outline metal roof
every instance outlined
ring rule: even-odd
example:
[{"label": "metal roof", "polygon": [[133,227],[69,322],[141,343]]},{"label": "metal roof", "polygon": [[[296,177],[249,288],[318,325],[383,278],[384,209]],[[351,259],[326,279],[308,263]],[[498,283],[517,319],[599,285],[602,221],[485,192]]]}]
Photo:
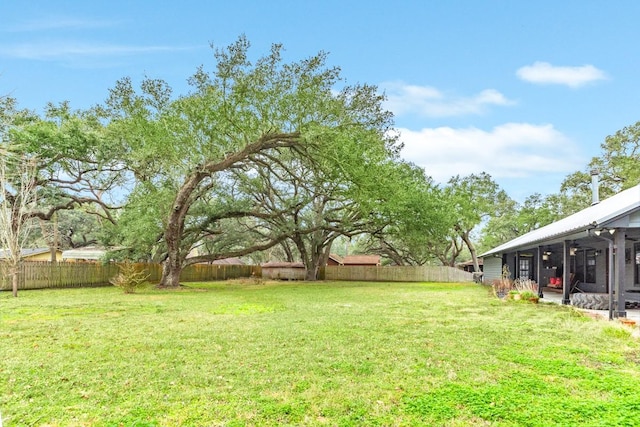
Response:
[{"label": "metal roof", "polygon": [[515,249],[541,242],[563,237],[579,232],[585,232],[590,229],[604,227],[618,218],[634,211],[640,209],[640,185],[637,185],[565,218],[520,236],[481,255],[482,257]]},{"label": "metal roof", "polygon": [[[41,254],[50,252],[50,248],[23,248],[25,249],[21,249],[20,253],[21,257],[27,257]],[[0,258],[7,258],[10,256],[10,252],[7,248],[6,250],[0,250]]]},{"label": "metal roof", "polygon": [[63,251],[62,256],[63,260],[71,259],[90,260],[101,260],[107,252],[105,249],[96,247],[84,247],[82,248],[72,249]]}]

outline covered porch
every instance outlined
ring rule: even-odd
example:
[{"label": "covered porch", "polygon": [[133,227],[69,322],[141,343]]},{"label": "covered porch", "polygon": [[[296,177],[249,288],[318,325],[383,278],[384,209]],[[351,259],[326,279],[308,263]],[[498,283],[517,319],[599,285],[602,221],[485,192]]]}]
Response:
[{"label": "covered porch", "polygon": [[503,266],[507,266],[512,278],[528,278],[538,283],[540,296],[546,298],[545,289],[559,292],[561,304],[571,304],[573,294],[592,294],[603,300],[611,301],[614,317],[626,317],[628,302],[640,302],[640,184],[568,217],[523,235],[483,254],[486,281],[500,276]]}]

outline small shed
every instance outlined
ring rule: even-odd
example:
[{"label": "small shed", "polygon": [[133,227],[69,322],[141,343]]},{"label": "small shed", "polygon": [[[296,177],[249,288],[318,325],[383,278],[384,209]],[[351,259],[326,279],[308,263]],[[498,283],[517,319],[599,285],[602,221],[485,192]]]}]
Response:
[{"label": "small shed", "polygon": [[303,263],[299,262],[269,262],[261,265],[262,271],[262,277],[266,279],[283,280],[304,280],[306,271]]}]

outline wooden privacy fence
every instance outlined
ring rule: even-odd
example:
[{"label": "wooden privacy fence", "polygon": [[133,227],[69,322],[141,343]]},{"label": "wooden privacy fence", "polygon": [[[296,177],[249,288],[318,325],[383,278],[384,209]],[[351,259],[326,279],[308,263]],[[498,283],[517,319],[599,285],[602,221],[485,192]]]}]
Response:
[{"label": "wooden privacy fence", "polygon": [[410,282],[466,282],[473,281],[473,274],[456,268],[443,266],[396,266],[392,267],[368,266],[327,266],[323,270],[325,280],[344,281],[387,281]]},{"label": "wooden privacy fence", "polygon": [[[98,286],[110,285],[109,281],[119,273],[118,263],[96,263],[60,262],[56,263],[44,262],[26,262],[21,265],[21,269],[18,289],[32,289]],[[451,267],[428,266],[418,267],[328,266],[321,269],[319,278],[324,280],[339,281],[386,281],[409,282],[466,282],[473,281],[473,274]],[[181,273],[181,281],[188,282],[223,280],[237,278],[262,276],[261,267],[249,265],[220,265],[199,264],[186,267]],[[147,274],[149,282],[156,283],[160,280],[162,269],[161,264],[139,263],[136,267]],[[11,283],[5,269],[0,269],[0,290],[11,290]]]},{"label": "wooden privacy fence", "polygon": [[[111,263],[105,264],[97,263],[59,262],[55,263],[45,262],[24,262],[21,266],[18,289],[33,289],[56,288],[111,285],[109,281],[119,273],[118,263]],[[181,280],[186,282],[199,281],[222,280],[245,277],[260,276],[260,267],[247,265],[209,265],[199,264],[189,266],[182,270]],[[141,263],[135,264],[140,271],[144,271],[148,276],[148,280],[153,283],[159,282],[161,276],[162,268],[160,264]],[[11,290],[11,280],[5,269],[0,269],[0,290]]]}]

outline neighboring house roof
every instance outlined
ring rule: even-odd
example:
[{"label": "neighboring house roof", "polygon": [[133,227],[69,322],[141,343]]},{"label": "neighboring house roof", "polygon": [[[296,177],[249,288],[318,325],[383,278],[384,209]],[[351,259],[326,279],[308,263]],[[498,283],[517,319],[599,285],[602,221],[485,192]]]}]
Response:
[{"label": "neighboring house roof", "polygon": [[380,255],[348,255],[343,258],[343,265],[355,265],[353,264],[362,265],[380,265]]},{"label": "neighboring house roof", "polygon": [[107,252],[106,249],[95,247],[83,247],[85,248],[80,248],[63,251],[62,256],[63,260],[68,259],[95,260],[101,260]]},{"label": "neighboring house roof", "polygon": [[343,259],[338,255],[333,253],[329,255],[329,259],[330,259],[334,261],[339,264],[341,264],[343,263]]},{"label": "neighboring house roof", "polygon": [[[21,249],[21,258],[29,257],[31,256],[38,255],[50,252],[50,248],[29,248],[25,249]],[[0,259],[4,259],[9,257],[10,255],[10,251],[8,250],[0,250]]]},{"label": "neighboring house roof", "polygon": [[637,185],[565,218],[525,234],[493,249],[481,255],[482,257],[505,252],[540,242],[566,237],[579,232],[585,232],[590,229],[605,227],[622,216],[640,210],[640,185]]},{"label": "neighboring house roof", "polygon": [[262,268],[304,268],[304,264],[301,262],[269,262],[261,265]]},{"label": "neighboring house roof", "polygon": [[211,262],[211,264],[216,265],[245,265],[245,264],[241,259],[233,257],[234,258],[228,258],[215,260]]}]

